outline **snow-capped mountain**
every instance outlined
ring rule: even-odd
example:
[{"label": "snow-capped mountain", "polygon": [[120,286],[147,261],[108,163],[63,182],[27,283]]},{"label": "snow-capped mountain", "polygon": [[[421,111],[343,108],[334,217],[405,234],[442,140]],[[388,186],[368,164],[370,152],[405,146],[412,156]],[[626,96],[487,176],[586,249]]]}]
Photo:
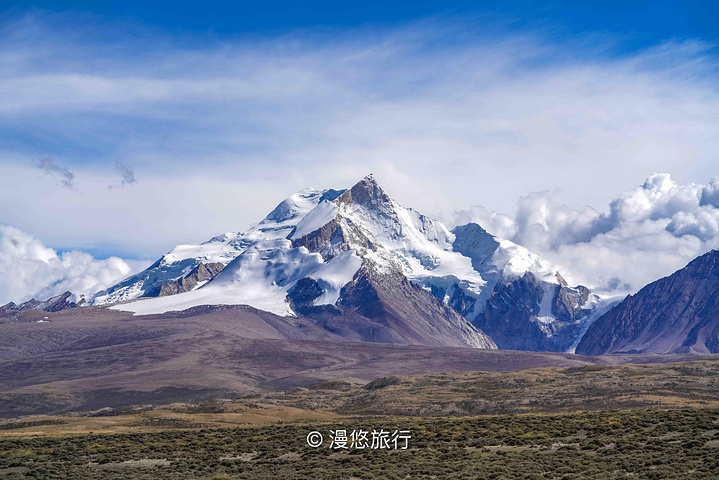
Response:
[{"label": "snow-capped mountain", "polygon": [[[576,337],[585,331],[603,301],[583,287],[570,288],[549,262],[513,243],[493,237],[475,223],[450,230],[440,222],[398,204],[384,192],[370,175],[348,190],[305,190],[285,200],[259,224],[244,233],[225,234],[198,246],[178,246],[145,271],[126,280],[93,298],[93,304],[127,302],[113,307],[141,314],[159,313],[202,305],[243,304],[284,316],[304,315],[335,323],[331,315],[360,313],[362,318],[394,325],[392,332],[404,332],[399,336],[420,337],[439,329],[461,344],[492,346],[484,331],[502,348],[537,350],[567,350],[579,341]],[[410,313],[422,326],[415,333],[416,325],[406,319]]]},{"label": "snow-capped mountain", "polygon": [[227,233],[213,238],[199,245],[179,245],[145,270],[128,278],[106,290],[95,295],[90,304],[95,305],[109,304],[134,300],[138,298],[163,296],[162,287],[189,277],[196,273],[197,281],[192,285],[177,285],[176,293],[182,293],[198,288],[211,279],[229,263],[246,249],[264,239],[281,239],[286,237],[294,228],[298,222],[323,200],[335,198],[341,191],[306,189],[291,196],[278,205],[268,216],[257,225],[243,233]]},{"label": "snow-capped mountain", "polygon": [[550,263],[525,248],[506,240],[497,239],[475,224],[460,226],[451,232],[440,222],[400,205],[385,194],[370,175],[333,202],[319,206],[300,222],[291,237],[294,246],[303,246],[327,259],[333,259],[339,252],[352,251],[364,259],[364,264],[380,272],[399,272],[415,284],[423,287],[485,332],[502,348],[528,350],[547,350],[564,351],[573,349],[589,325],[608,305],[607,301],[582,286],[570,287]]}]

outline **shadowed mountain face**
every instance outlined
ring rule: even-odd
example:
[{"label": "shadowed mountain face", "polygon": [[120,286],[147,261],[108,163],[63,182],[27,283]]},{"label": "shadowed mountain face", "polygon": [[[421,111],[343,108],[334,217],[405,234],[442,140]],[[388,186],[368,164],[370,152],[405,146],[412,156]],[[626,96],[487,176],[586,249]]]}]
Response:
[{"label": "shadowed mountain face", "polygon": [[340,306],[381,323],[410,341],[400,343],[414,343],[428,345],[436,345],[467,346],[479,348],[497,348],[495,343],[483,332],[475,328],[463,317],[444,303],[438,300],[425,290],[413,284],[405,277],[398,274],[394,276],[378,275],[370,266],[361,270],[351,283],[343,289]]},{"label": "shadowed mountain face", "polygon": [[621,303],[597,320],[588,330],[576,350],[580,354],[631,353],[668,353],[672,352],[719,353],[719,251],[714,250],[692,261],[684,268],[641,289],[637,294],[628,296]]},{"label": "shadowed mountain face", "polygon": [[[602,308],[599,298],[582,285],[571,288],[558,272],[550,272],[538,257],[520,246],[500,241],[478,225],[470,223],[456,228],[451,232],[456,236],[452,249],[471,259],[473,267],[487,283],[485,290],[477,299],[465,294],[455,286],[448,298],[447,303],[472,321],[474,325],[489,335],[501,349],[537,351],[568,351],[576,344],[584,331]],[[444,296],[447,292],[441,291],[438,296]]]}]

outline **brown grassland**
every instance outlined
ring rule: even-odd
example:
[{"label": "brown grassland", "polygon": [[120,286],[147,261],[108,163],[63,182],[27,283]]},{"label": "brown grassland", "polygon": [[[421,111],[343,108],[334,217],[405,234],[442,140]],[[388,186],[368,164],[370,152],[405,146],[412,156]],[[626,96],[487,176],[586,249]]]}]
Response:
[{"label": "brown grassland", "polygon": [[[719,478],[719,358],[710,357],[688,362],[660,364],[589,365],[565,368],[541,368],[512,372],[466,372],[450,374],[381,377],[368,383],[327,380],[306,388],[252,394],[246,398],[208,401],[196,404],[143,405],[51,416],[31,416],[0,422],[0,478],[94,479],[373,478],[465,478],[601,479],[622,478],[676,479]],[[409,450],[331,450],[327,444],[315,449],[306,445],[306,435],[315,429],[326,435],[333,429],[409,429],[412,433]]]}]

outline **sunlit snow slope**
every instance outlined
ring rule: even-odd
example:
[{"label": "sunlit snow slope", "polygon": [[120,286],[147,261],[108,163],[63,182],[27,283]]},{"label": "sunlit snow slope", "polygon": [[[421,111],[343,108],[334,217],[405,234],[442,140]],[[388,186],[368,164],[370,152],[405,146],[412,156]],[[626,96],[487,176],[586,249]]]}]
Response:
[{"label": "sunlit snow slope", "polygon": [[286,237],[295,227],[299,221],[325,198],[335,198],[341,191],[306,189],[291,196],[278,205],[264,220],[244,233],[228,233],[213,238],[199,245],[180,245],[176,247],[144,271],[132,276],[107,290],[96,295],[92,301],[95,305],[123,302],[145,296],[160,284],[179,279],[188,274],[201,263],[220,263],[226,265],[247,249],[266,239],[281,239]]}]

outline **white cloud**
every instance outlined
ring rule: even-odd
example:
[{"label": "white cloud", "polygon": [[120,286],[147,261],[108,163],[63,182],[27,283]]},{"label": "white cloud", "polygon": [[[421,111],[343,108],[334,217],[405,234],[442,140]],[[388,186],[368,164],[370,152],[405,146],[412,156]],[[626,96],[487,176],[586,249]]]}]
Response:
[{"label": "white cloud", "polygon": [[[687,186],[718,175],[719,129],[715,50],[700,41],[669,42],[641,51],[612,52],[616,39],[599,36],[561,41],[550,32],[499,32],[477,23],[429,21],[391,29],[356,29],[328,32],[306,31],[266,38],[197,38],[190,42],[155,31],[123,31],[123,26],[68,16],[52,22],[31,16],[0,27],[0,32],[0,107],[0,187],[0,222],[17,226],[56,247],[151,259],[181,243],[200,242],[222,232],[242,230],[259,220],[287,195],[308,186],[345,188],[371,171],[397,201],[447,221],[457,207],[499,233],[556,258],[566,254],[566,267],[588,284],[610,285],[616,275],[633,286],[667,272],[712,244],[716,229],[714,212],[719,203],[719,179],[695,188]],[[59,187],[28,165],[47,154],[74,173],[74,190]],[[675,195],[668,180],[658,177],[638,192],[631,188],[653,171],[669,171],[682,186]],[[118,184],[116,164],[132,165],[131,188],[106,188]],[[515,216],[492,213],[509,211],[523,197]],[[592,205],[577,210],[563,205]],[[55,26],[67,24],[70,35]],[[608,212],[598,207],[614,202]],[[612,198],[623,190],[627,197]]]},{"label": "white cloud", "polygon": [[610,202],[608,212],[601,213],[589,207],[577,210],[561,204],[548,192],[530,194],[521,199],[514,217],[492,213],[480,207],[458,212],[455,217],[455,223],[477,222],[492,232],[521,244],[547,257],[559,265],[576,281],[604,290],[635,290],[682,267],[695,257],[719,246],[719,207],[711,203],[719,177],[715,177],[706,185],[677,183],[667,173],[654,173],[642,185],[622,193]]},{"label": "white cloud", "polygon": [[112,285],[145,265],[140,262],[129,262],[116,257],[99,260],[84,252],[72,251],[59,253],[44,245],[41,241],[14,227],[0,224],[0,305],[13,301],[17,303],[34,297],[43,300],[55,295],[69,290],[77,294],[91,295]]}]

